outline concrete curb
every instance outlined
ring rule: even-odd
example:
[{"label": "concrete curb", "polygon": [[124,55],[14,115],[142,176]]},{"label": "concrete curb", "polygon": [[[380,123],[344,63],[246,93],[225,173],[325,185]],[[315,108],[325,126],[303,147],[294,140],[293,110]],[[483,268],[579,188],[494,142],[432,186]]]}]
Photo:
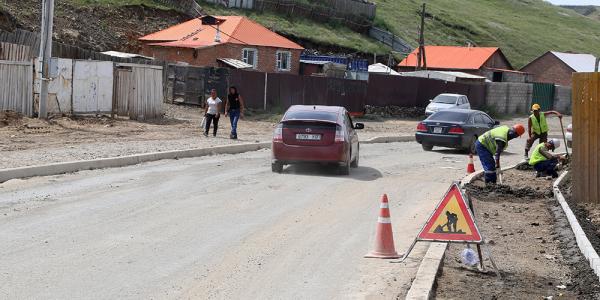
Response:
[{"label": "concrete curb", "polygon": [[592,269],[596,275],[600,278],[600,257],[593,247],[579,223],[576,217],[569,206],[560,190],[559,185],[568,173],[569,172],[563,172],[559,178],[554,182],[553,186],[555,198],[561,206],[568,220],[577,242],[577,244],[581,252],[589,262]]},{"label": "concrete curb", "polygon": [[[270,148],[272,142],[262,142],[260,143],[252,143],[232,145],[227,145],[204,148],[148,153],[117,157],[88,160],[49,164],[45,165],[33,166],[5,169],[0,169],[0,183],[13,179],[24,178],[39,176],[47,176],[75,172],[85,170],[89,170],[120,167],[134,165],[142,163],[166,159],[173,159],[197,157],[220,154],[236,154]],[[414,136],[386,136],[382,137],[376,137],[360,143],[364,144],[403,142],[407,142],[416,140]]]},{"label": "concrete curb", "polygon": [[118,157],[78,161],[35,166],[6,169],[0,170],[0,183],[13,179],[40,176],[46,176],[88,170],[119,167],[166,159],[171,159],[188,158],[219,154],[236,154],[246,152],[255,151],[266,148],[270,148],[271,143],[264,142],[262,143],[244,144],[219,146],[207,148],[202,148],[140,154]]},{"label": "concrete curb", "polygon": [[376,137],[372,138],[368,140],[362,141],[359,143],[364,144],[387,143],[402,142],[408,142],[415,141],[416,139],[414,135],[410,135],[412,136],[396,136]]},{"label": "concrete curb", "polygon": [[[434,294],[434,290],[436,285],[437,275],[443,266],[443,262],[448,244],[446,243],[431,243],[429,248],[420,266],[416,276],[412,283],[405,299],[416,300],[424,300],[431,299]],[[484,171],[481,170],[464,177],[460,182],[460,186],[464,189],[465,185],[471,183],[483,175]],[[520,163],[501,170],[506,171],[516,168]]]}]

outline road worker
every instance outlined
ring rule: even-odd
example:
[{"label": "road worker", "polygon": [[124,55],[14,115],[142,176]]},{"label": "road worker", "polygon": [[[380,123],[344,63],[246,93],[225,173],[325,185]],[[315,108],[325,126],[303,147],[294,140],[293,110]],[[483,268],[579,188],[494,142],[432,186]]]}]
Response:
[{"label": "road worker", "polygon": [[508,141],[521,136],[525,133],[525,127],[521,124],[515,124],[512,128],[507,126],[500,126],[492,129],[486,132],[477,139],[475,147],[481,163],[485,172],[484,175],[486,183],[491,183],[495,184],[497,180],[497,175],[496,170],[500,168],[500,157],[502,152],[508,145]]},{"label": "road worker", "polygon": [[562,115],[556,111],[552,111],[542,112],[540,105],[536,103],[532,105],[532,113],[529,118],[528,123],[528,138],[525,149],[525,154],[524,156],[526,160],[528,159],[529,151],[535,141],[539,139],[539,144],[547,142],[548,138],[548,132],[549,130],[546,118],[549,115],[555,115],[562,119]]},{"label": "road worker", "polygon": [[556,139],[551,139],[550,141],[542,143],[536,146],[528,163],[537,171],[536,177],[552,176],[553,178],[557,178],[558,174],[556,168],[558,164],[559,160],[563,160],[563,157],[560,155],[553,155],[548,151],[554,151],[561,146],[560,140]]}]

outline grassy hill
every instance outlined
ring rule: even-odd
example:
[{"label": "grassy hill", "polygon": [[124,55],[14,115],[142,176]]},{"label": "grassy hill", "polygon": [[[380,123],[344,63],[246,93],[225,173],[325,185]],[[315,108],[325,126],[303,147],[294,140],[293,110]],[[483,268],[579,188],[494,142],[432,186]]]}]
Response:
[{"label": "grassy hill", "polygon": [[[573,11],[552,5],[542,0],[428,0],[427,5],[428,17],[426,27],[426,44],[441,44],[464,45],[469,41],[479,46],[500,46],[515,67],[521,67],[534,58],[549,50],[586,52],[600,55],[600,22],[583,16]],[[409,41],[415,41],[417,33],[418,12],[423,1],[411,0],[376,0],[378,5],[377,16],[379,22]]]},{"label": "grassy hill", "polygon": [[560,7],[573,10],[580,14],[596,20],[600,20],[600,6],[586,5],[588,6],[572,6],[564,5]]},{"label": "grassy hill", "polygon": [[[465,45],[469,42],[479,46],[500,46],[517,69],[548,50],[585,52],[600,55],[600,21],[582,15],[573,10],[554,6],[542,0],[427,0],[426,44]],[[185,16],[152,0],[57,0],[56,19],[57,37],[70,43],[81,42],[86,46],[101,50],[135,50],[137,37],[185,20]],[[245,10],[228,9],[221,6],[214,6],[198,0],[209,14],[239,14],[246,15],[267,27],[294,39],[311,48],[317,46],[327,49],[339,49],[348,52],[388,54],[390,49],[364,35],[359,34],[341,25],[285,16],[269,12],[261,13]],[[419,21],[419,12],[423,0],[373,0],[378,4],[376,22],[377,26],[387,28],[415,46]],[[0,5],[0,18],[4,9],[13,17],[17,26],[32,30],[39,28],[39,0],[1,0]]]}]

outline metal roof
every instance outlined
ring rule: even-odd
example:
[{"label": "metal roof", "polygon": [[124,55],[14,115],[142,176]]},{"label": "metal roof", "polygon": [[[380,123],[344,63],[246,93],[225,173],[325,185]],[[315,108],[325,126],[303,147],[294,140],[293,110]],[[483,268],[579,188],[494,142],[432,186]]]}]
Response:
[{"label": "metal roof", "polygon": [[303,50],[303,47],[280,35],[245,17],[241,16],[214,16],[225,21],[219,26],[220,34],[220,42],[215,42],[217,27],[210,25],[203,25],[201,20],[197,18],[168,28],[158,32],[139,38],[139,40],[158,46],[170,47],[193,48],[195,49],[230,43],[241,45],[245,47],[260,46]]},{"label": "metal roof", "polygon": [[[471,47],[449,46],[425,46],[425,49],[427,68],[448,69],[477,70],[481,68],[490,57],[500,50],[498,47]],[[398,64],[399,67],[415,67],[417,63],[417,54],[419,50],[417,48]]]},{"label": "metal roof", "polygon": [[222,62],[234,68],[238,69],[242,69],[253,68],[253,66],[242,61],[236,59],[230,58],[218,58],[217,60]]},{"label": "metal roof", "polygon": [[377,63],[375,64],[369,65],[368,70],[369,73],[386,74],[393,75],[400,75],[400,74],[389,67],[381,63]]},{"label": "metal roof", "polygon": [[594,72],[595,70],[596,56],[589,54],[582,54],[566,53],[551,51],[551,53],[566,64],[576,72]]},{"label": "metal roof", "polygon": [[155,59],[154,58],[138,54],[121,52],[115,51],[106,51],[100,53],[114,57],[125,58],[141,58],[151,60]]}]

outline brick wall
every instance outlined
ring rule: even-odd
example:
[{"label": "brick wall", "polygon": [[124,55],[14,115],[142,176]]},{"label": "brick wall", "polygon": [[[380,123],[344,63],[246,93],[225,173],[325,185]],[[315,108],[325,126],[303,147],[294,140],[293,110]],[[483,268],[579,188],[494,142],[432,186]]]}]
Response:
[{"label": "brick wall", "polygon": [[564,114],[570,115],[572,112],[572,91],[571,87],[559,86],[555,86],[555,90],[554,109]]},{"label": "brick wall", "polygon": [[[533,88],[533,84],[527,83],[517,83],[493,82],[491,83],[486,83],[486,97],[485,102],[486,106],[493,108],[497,113],[504,114],[529,114],[530,108],[532,102]],[[554,109],[564,114],[570,115],[572,110],[571,91],[571,87],[555,86]]]},{"label": "brick wall", "polygon": [[486,101],[485,99],[486,106],[493,108],[497,113],[504,114],[526,114],[531,101],[533,90],[533,85],[525,83],[515,83],[493,82],[486,84]]},{"label": "brick wall", "polygon": [[533,82],[553,83],[564,86],[571,86],[571,79],[573,70],[552,54],[548,52],[523,68],[522,71],[533,74]]},{"label": "brick wall", "polygon": [[287,51],[291,52],[291,68],[290,72],[280,71],[284,73],[299,74],[300,56],[302,50],[290,49],[283,49],[270,47],[242,45],[229,43],[212,47],[208,47],[196,50],[184,48],[160,47],[143,45],[142,54],[162,60],[173,62],[185,62],[197,66],[218,67],[217,58],[232,58],[242,60],[242,50],[245,48],[252,48],[258,50],[257,71],[271,73],[279,72],[276,68],[276,56],[278,51]]}]

